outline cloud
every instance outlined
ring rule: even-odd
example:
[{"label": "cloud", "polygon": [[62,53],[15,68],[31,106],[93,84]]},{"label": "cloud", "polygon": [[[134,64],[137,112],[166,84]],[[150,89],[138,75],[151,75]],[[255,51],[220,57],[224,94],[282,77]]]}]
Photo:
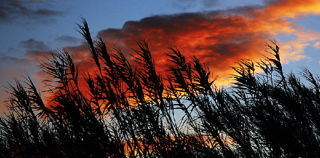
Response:
[{"label": "cloud", "polygon": [[38,63],[42,61],[44,61],[51,57],[52,52],[50,51],[28,51],[25,53],[26,59],[27,59],[31,60],[36,63]]},{"label": "cloud", "polygon": [[195,4],[193,0],[174,0],[172,1],[171,2],[171,7],[175,8],[176,9],[183,10],[181,11],[186,11],[188,9],[196,7],[196,2]]},{"label": "cloud", "polygon": [[313,46],[318,49],[320,49],[320,41],[317,41]]},{"label": "cloud", "polygon": [[64,35],[62,35],[55,39],[56,42],[62,43],[68,45],[72,45],[79,44],[79,43],[81,40],[75,37]]},{"label": "cloud", "polygon": [[299,18],[299,17],[311,14],[318,15],[320,14],[320,9],[319,11],[320,6],[320,2],[317,0],[306,0],[302,1],[296,0],[271,0],[267,1],[268,7],[264,7],[263,9],[257,10],[257,14],[258,12],[260,14],[260,18]]},{"label": "cloud", "polygon": [[19,42],[19,47],[25,48],[26,50],[31,51],[49,51],[50,49],[51,48],[42,41],[33,40],[35,39],[31,38],[31,39],[24,41]]},{"label": "cloud", "polygon": [[218,6],[218,4],[219,0],[204,0],[200,1],[200,4],[199,1],[195,0],[172,0],[171,2],[171,6],[174,8],[184,11],[198,7],[206,9],[208,9],[212,7]]},{"label": "cloud", "polygon": [[140,39],[146,39],[150,46],[156,63],[160,68],[164,68],[168,63],[164,54],[170,50],[166,48],[170,45],[177,46],[179,50],[187,56],[195,55],[216,74],[226,77],[233,72],[230,67],[235,65],[235,61],[242,58],[248,58],[257,59],[267,54],[264,51],[268,48],[264,44],[278,36],[292,36],[296,37],[287,41],[278,41],[281,51],[281,56],[284,63],[287,63],[307,58],[303,53],[306,46],[310,45],[310,42],[319,40],[320,36],[319,32],[308,30],[289,20],[288,18],[300,18],[303,16],[311,14],[320,15],[320,1],[316,0],[310,0],[306,3],[296,0],[274,0],[270,1],[265,1],[265,6],[240,7],[221,11],[215,11],[199,13],[184,13],[172,15],[153,16],[144,18],[139,21],[129,21],[125,23],[121,29],[106,29],[99,32],[99,34],[109,47],[115,45],[121,48],[125,52],[132,53],[131,48],[137,48],[136,42]]},{"label": "cloud", "polygon": [[[29,21],[46,23],[51,21],[53,20],[52,18],[57,16],[61,16],[66,14],[65,12],[56,10],[49,9],[43,6],[46,4],[42,1],[38,0],[1,0],[0,7],[0,22],[3,23],[21,21]],[[33,7],[35,6],[41,6],[39,7]]]},{"label": "cloud", "polygon": [[203,3],[206,8],[208,8],[213,7],[218,5],[218,1],[220,0],[203,0]]}]

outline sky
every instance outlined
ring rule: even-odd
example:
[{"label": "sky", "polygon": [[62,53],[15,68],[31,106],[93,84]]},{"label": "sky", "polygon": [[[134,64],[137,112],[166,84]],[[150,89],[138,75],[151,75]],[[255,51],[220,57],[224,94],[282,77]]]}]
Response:
[{"label": "sky", "polygon": [[[230,85],[230,76],[233,72],[230,66],[235,66],[237,59],[248,58],[255,60],[261,59],[266,53],[267,48],[265,43],[275,40],[280,47],[280,53],[286,73],[292,72],[299,73],[299,67],[305,66],[315,73],[319,74],[320,54],[320,0],[263,0],[259,1],[245,0],[151,0],[76,0],[0,0],[0,46],[0,103],[4,102],[9,96],[6,92],[9,83],[14,85],[16,80],[23,81],[25,76],[29,75],[40,91],[45,90],[43,80],[48,76],[39,69],[39,62],[50,57],[50,53],[65,50],[71,54],[83,72],[92,70],[93,62],[90,58],[88,49],[81,34],[77,30],[77,23],[81,23],[81,18],[85,18],[89,25],[90,31],[94,38],[101,37],[111,52],[115,48],[120,48],[128,58],[132,57],[133,49],[137,49],[137,41],[142,39],[147,41],[151,50],[160,74],[161,74],[168,63],[164,54],[169,53],[168,46],[175,46],[186,56],[195,55],[204,64],[209,67],[210,71],[219,77],[217,84],[224,85]],[[5,110],[4,106],[0,106],[0,111]]]}]

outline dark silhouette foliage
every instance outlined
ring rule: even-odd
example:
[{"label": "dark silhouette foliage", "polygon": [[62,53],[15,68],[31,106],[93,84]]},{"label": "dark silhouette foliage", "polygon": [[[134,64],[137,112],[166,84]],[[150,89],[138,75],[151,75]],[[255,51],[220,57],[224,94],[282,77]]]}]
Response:
[{"label": "dark silhouette foliage", "polygon": [[[101,38],[94,42],[90,35],[87,23],[83,19],[83,25],[79,25],[79,31],[86,39],[93,59],[98,69],[93,73],[87,74],[85,78],[88,91],[79,90],[78,69],[70,55],[66,52],[61,52],[53,55],[51,59],[42,63],[43,70],[53,77],[51,81],[57,83],[51,89],[53,96],[51,101],[45,105],[38,91],[30,78],[26,78],[25,87],[19,81],[9,87],[11,95],[8,104],[9,112],[0,119],[0,157],[156,157],[305,157],[320,157],[319,131],[320,127],[320,79],[304,67],[301,74],[310,82],[309,86],[304,85],[294,74],[284,75],[279,54],[279,47],[274,43],[267,45],[271,50],[272,57],[267,57],[257,63],[250,60],[241,60],[238,67],[232,67],[235,71],[233,87],[227,89],[217,88],[208,69],[194,56],[187,58],[174,47],[170,47],[171,53],[166,54],[171,63],[167,70],[167,77],[162,77],[157,71],[148,44],[144,41],[138,41],[139,50],[135,50],[137,66],[133,66],[118,48],[115,53],[109,53],[105,44]],[[262,74],[256,74],[256,70],[263,70]]]}]

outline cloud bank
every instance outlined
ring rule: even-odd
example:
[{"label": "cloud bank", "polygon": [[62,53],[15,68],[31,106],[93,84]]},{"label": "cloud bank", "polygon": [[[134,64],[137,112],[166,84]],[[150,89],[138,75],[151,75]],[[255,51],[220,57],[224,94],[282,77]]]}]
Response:
[{"label": "cloud bank", "polygon": [[49,5],[42,2],[44,1],[38,0],[1,0],[0,5],[0,22],[3,23],[22,21],[34,21],[41,22],[45,23],[54,20],[51,18],[55,17],[60,16],[67,14],[65,12],[51,9],[49,9],[43,5]]},{"label": "cloud bank", "polygon": [[[265,1],[265,6],[243,7],[233,8],[228,10],[193,13],[184,13],[172,15],[162,15],[143,18],[139,21],[129,21],[125,23],[121,29],[107,29],[99,31],[99,36],[104,40],[109,48],[116,46],[129,56],[133,53],[132,48],[137,49],[136,42],[140,39],[146,40],[149,45],[155,59],[155,63],[160,69],[160,74],[169,62],[165,56],[168,51],[168,46],[176,46],[186,56],[194,55],[200,59],[215,74],[222,77],[221,84],[233,71],[230,66],[235,66],[236,61],[243,58],[257,59],[263,57],[267,48],[265,44],[279,35],[286,36],[293,36],[292,40],[284,41],[276,40],[280,46],[282,60],[286,63],[307,58],[303,53],[306,46],[313,42],[320,41],[320,33],[307,29],[291,21],[292,18],[298,19],[310,14],[315,15],[320,15],[320,1],[316,0],[309,0],[302,2],[298,0],[274,0],[270,1]],[[77,60],[80,65],[85,65],[86,69],[92,59],[88,59],[88,49],[82,45],[78,47],[67,47],[65,48],[78,57]]]}]

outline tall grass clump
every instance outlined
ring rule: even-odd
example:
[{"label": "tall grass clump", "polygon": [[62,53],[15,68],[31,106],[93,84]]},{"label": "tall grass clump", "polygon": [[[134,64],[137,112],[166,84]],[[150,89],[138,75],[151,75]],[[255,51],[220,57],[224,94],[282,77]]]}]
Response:
[{"label": "tall grass clump", "polygon": [[[88,73],[85,77],[87,90],[80,89],[79,70],[69,52],[61,52],[52,54],[52,58],[42,63],[42,69],[52,77],[51,99],[45,104],[39,92],[30,78],[26,78],[25,83],[17,81],[15,85],[9,85],[11,96],[7,102],[8,110],[5,117],[0,117],[0,157],[162,157],[297,157],[320,157],[319,133],[320,125],[320,81],[319,76],[314,75],[307,69],[303,67],[301,75],[309,81],[308,87],[294,74],[284,74],[282,67],[278,47],[275,42],[266,45],[270,48],[273,57],[267,57],[259,62],[254,62],[246,59],[238,61],[238,66],[233,68],[235,72],[233,86],[227,89],[219,88],[215,86],[212,74],[195,56],[185,57],[176,47],[171,47],[167,56],[171,64],[166,70],[167,76],[163,76],[157,71],[148,44],[144,41],[137,42],[138,47],[134,61],[129,61],[121,50],[117,49],[115,53],[108,52],[107,47],[101,38],[93,42],[89,32],[88,25],[84,19],[78,29],[86,40],[96,67],[96,71]],[[259,69],[264,73],[256,74]]]}]

